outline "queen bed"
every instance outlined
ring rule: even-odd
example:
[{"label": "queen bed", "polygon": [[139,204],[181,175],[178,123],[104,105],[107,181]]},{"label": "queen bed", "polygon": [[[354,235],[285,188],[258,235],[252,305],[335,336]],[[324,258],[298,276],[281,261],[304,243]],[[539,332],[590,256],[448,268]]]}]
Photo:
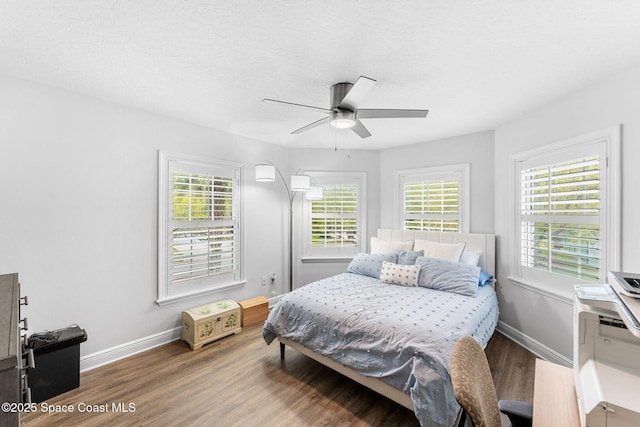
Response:
[{"label": "queen bed", "polygon": [[417,232],[400,230],[380,229],[371,243],[371,253],[356,255],[345,273],[310,283],[286,295],[271,311],[264,327],[263,336],[268,344],[278,338],[283,358],[285,344],[414,411],[422,426],[454,426],[460,410],[454,395],[449,375],[450,354],[454,344],[462,335],[471,335],[484,347],[493,334],[498,320],[497,298],[491,285],[495,262],[495,236],[486,234]]}]

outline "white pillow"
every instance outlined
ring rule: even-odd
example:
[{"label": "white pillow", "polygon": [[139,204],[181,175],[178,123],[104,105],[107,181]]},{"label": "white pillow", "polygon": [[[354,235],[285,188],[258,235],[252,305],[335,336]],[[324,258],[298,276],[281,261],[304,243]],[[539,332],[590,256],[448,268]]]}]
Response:
[{"label": "white pillow", "polygon": [[399,250],[411,251],[413,247],[413,241],[389,241],[380,239],[376,237],[371,237],[371,247],[370,254],[387,253],[394,253]]},{"label": "white pillow", "polygon": [[446,243],[440,243],[424,240],[416,239],[414,243],[414,250],[423,250],[424,256],[425,257],[449,260],[459,262],[466,244],[465,242],[452,244]]},{"label": "white pillow", "polygon": [[479,263],[482,252],[474,251],[464,251],[460,258],[459,262],[463,264],[465,264],[477,266]]},{"label": "white pillow", "polygon": [[384,283],[394,284],[404,286],[414,287],[417,286],[421,269],[421,265],[402,265],[383,261],[380,277],[380,281]]}]

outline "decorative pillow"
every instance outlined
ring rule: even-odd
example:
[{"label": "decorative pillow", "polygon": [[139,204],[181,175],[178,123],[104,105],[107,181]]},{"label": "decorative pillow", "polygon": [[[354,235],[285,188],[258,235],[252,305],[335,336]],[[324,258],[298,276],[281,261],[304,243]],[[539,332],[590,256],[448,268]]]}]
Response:
[{"label": "decorative pillow", "polygon": [[479,287],[485,286],[491,284],[494,278],[493,276],[488,273],[484,271],[481,271],[479,275],[478,284]]},{"label": "decorative pillow", "polygon": [[426,257],[450,260],[453,261],[458,262],[464,250],[466,243],[456,243],[452,244],[446,243],[441,243],[416,239],[414,243],[414,250],[423,250],[423,255]]},{"label": "decorative pillow", "polygon": [[418,284],[418,286],[470,296],[476,296],[479,281],[480,271],[480,267],[456,262],[448,260],[424,257],[418,257],[415,264],[421,266]]},{"label": "decorative pillow", "polygon": [[373,277],[379,280],[382,267],[382,263],[385,261],[395,263],[397,258],[396,253],[378,254],[358,253],[352,260],[347,268],[347,272]]},{"label": "decorative pillow", "polygon": [[423,256],[423,250],[417,251],[410,251],[400,250],[396,252],[397,256],[397,264],[406,265],[414,265],[416,260],[418,256]]},{"label": "decorative pillow", "polygon": [[459,262],[465,264],[474,265],[478,265],[482,254],[482,252],[472,251],[464,251],[461,256]]},{"label": "decorative pillow", "polygon": [[371,244],[370,253],[374,254],[383,253],[388,253],[395,252],[399,250],[403,250],[410,251],[413,249],[413,241],[389,241],[380,239],[376,237],[371,237]]},{"label": "decorative pillow", "polygon": [[384,261],[382,264],[382,268],[380,276],[380,281],[384,283],[394,284],[413,287],[417,286],[420,270],[420,265],[402,265]]}]

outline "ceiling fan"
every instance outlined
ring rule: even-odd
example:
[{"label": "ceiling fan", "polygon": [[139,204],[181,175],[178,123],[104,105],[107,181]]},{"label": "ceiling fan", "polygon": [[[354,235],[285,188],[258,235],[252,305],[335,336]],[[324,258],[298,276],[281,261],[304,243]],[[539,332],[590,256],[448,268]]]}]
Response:
[{"label": "ceiling fan", "polygon": [[396,109],[360,109],[358,106],[377,81],[360,75],[355,84],[343,82],[330,87],[330,109],[265,98],[263,102],[276,103],[305,108],[325,113],[327,117],[318,120],[291,132],[293,134],[298,134],[329,122],[334,128],[350,129],[362,138],[366,138],[372,135],[359,119],[398,118],[423,118],[427,116],[429,110]]}]

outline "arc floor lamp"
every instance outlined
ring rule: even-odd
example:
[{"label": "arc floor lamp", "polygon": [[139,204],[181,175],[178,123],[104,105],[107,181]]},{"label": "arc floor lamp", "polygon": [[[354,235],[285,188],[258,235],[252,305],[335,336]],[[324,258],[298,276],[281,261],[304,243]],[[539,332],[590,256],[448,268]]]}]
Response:
[{"label": "arc floor lamp", "polygon": [[255,180],[259,182],[272,182],[276,180],[276,173],[280,178],[287,193],[289,208],[289,226],[288,235],[289,269],[288,273],[289,291],[293,291],[293,202],[295,197],[298,192],[306,192],[308,200],[317,200],[322,199],[322,187],[311,187],[311,178],[306,175],[296,173],[290,177],[290,187],[286,180],[278,168],[270,161],[266,160],[266,163],[255,165]]}]

